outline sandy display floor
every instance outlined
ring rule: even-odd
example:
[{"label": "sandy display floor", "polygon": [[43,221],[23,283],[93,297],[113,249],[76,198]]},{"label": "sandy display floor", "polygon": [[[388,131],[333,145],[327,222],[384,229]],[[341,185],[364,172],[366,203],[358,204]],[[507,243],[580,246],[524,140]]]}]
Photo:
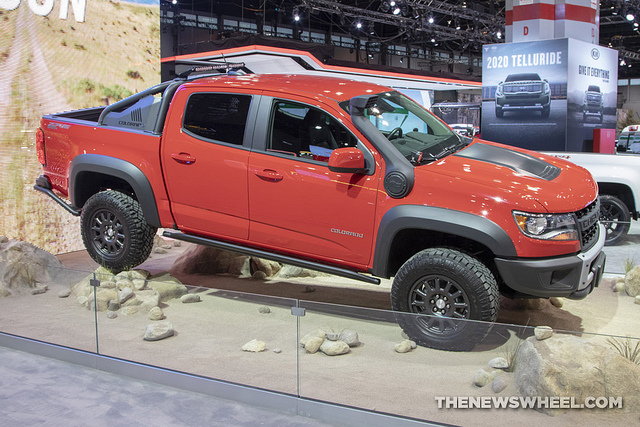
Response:
[{"label": "sandy display floor", "polygon": [[[501,356],[520,338],[532,336],[532,326],[543,325],[576,332],[582,337],[604,342],[606,338],[589,334],[638,335],[638,307],[632,298],[612,292],[607,280],[586,299],[581,301],[564,300],[564,307],[558,308],[545,301],[533,310],[505,302],[498,322],[513,325],[496,325],[485,341],[472,352],[462,353],[440,351],[421,347],[404,354],[395,353],[394,345],[404,339],[401,330],[388,311],[390,281],[378,286],[332,277],[260,281],[224,276],[180,276],[182,282],[189,285],[189,292],[200,294],[201,302],[186,304],[177,299],[161,304],[166,318],[174,327],[175,335],[160,341],[150,342],[142,340],[146,326],[154,322],[142,313],[108,319],[105,312],[94,313],[79,304],[74,297],[59,298],[58,293],[81,280],[96,266],[81,252],[60,257],[67,267],[45,294],[16,296],[0,299],[0,329],[5,332],[105,355],[308,398],[437,422],[468,426],[480,426],[504,422],[510,425],[536,425],[561,426],[569,424],[598,425],[617,423],[628,425],[638,422],[638,414],[628,414],[618,410],[572,410],[553,416],[531,410],[497,409],[437,409],[436,396],[496,396],[489,386],[478,388],[472,384],[474,374],[492,359]],[[345,355],[332,357],[320,353],[308,354],[298,344],[299,337],[318,328],[337,331],[348,329],[357,331],[362,344]],[[168,270],[182,246],[166,255],[154,257],[141,266],[157,276]],[[253,339],[264,341],[267,349],[259,353],[242,352],[241,347]],[[292,316],[291,311],[297,300],[307,309],[304,317]],[[500,396],[519,396],[512,380]]]}]

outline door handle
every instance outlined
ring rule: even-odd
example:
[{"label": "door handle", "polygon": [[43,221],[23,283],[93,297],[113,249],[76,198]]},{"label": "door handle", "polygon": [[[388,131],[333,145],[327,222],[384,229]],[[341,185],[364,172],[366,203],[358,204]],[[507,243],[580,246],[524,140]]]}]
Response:
[{"label": "door handle", "polygon": [[171,154],[172,159],[179,163],[189,165],[195,163],[196,159],[196,158],[187,153],[182,152],[177,154],[175,153]]},{"label": "door handle", "polygon": [[263,170],[261,170],[255,171],[256,176],[264,180],[272,182],[277,182],[282,180],[283,176],[277,172],[273,170],[267,169]]}]

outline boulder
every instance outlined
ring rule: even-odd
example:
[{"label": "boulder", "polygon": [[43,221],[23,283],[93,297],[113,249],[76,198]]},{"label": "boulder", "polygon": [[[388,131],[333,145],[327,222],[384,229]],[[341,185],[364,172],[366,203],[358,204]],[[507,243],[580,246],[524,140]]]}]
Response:
[{"label": "boulder", "polygon": [[281,266],[278,262],[263,259],[255,257],[250,257],[251,270],[254,275],[258,271],[263,271],[268,278],[274,275],[280,270]]},{"label": "boulder", "polygon": [[304,346],[306,352],[313,354],[317,352],[320,348],[320,346],[324,343],[325,339],[324,337],[317,337],[317,336],[309,339]]},{"label": "boulder", "polygon": [[150,320],[158,321],[164,319],[164,313],[163,311],[160,307],[156,306],[149,311],[148,316]]},{"label": "boulder", "polygon": [[180,299],[182,303],[196,303],[201,301],[201,299],[199,295],[197,294],[184,294]]},{"label": "boulder", "polygon": [[634,297],[640,294],[640,266],[636,266],[626,274],[625,279],[625,289],[627,294]]},{"label": "boulder", "polygon": [[353,330],[346,329],[341,332],[338,339],[346,343],[351,347],[356,347],[360,345],[359,337],[357,331]]},{"label": "boulder", "polygon": [[508,369],[509,367],[509,362],[503,357],[497,357],[489,361],[488,365],[492,368],[497,369]]},{"label": "boulder", "polygon": [[396,344],[395,344],[394,348],[397,353],[406,353],[411,351],[412,349],[411,341],[407,339],[406,339],[402,341]]},{"label": "boulder", "polygon": [[537,340],[541,341],[550,338],[553,334],[553,330],[551,327],[547,326],[539,326],[534,328],[534,335]]},{"label": "boulder", "polygon": [[305,347],[308,341],[313,338],[318,337],[322,338],[324,340],[326,334],[325,330],[321,328],[318,328],[308,333],[301,338],[299,342],[301,346]]},{"label": "boulder", "polygon": [[254,339],[242,346],[242,351],[249,352],[261,352],[265,350],[266,346],[264,342],[263,341],[259,341],[256,339]]},{"label": "boulder", "polygon": [[250,256],[237,256],[231,260],[228,272],[231,275],[241,277],[250,277],[251,275]]},{"label": "boulder", "polygon": [[224,274],[228,273],[233,260],[241,255],[236,253],[210,247],[198,245],[194,245],[185,250],[175,261],[170,270],[170,274],[174,276],[182,274],[201,274],[205,275],[218,274]]},{"label": "boulder", "polygon": [[[538,341],[535,337],[531,337],[522,342],[515,356],[515,384],[519,392],[526,397],[574,397],[577,402],[581,402],[587,396],[622,397],[624,402],[624,411],[640,413],[640,367],[623,357],[609,346],[599,344],[571,335],[555,335],[543,341]],[[547,413],[548,409],[540,408]]]},{"label": "boulder", "polygon": [[145,333],[143,339],[147,341],[157,341],[174,335],[174,331],[173,327],[171,323],[167,321],[163,321],[147,325]]},{"label": "boulder", "polygon": [[495,378],[492,383],[492,389],[495,393],[499,393],[501,392],[508,387],[509,383],[509,380],[507,375],[503,373],[504,374],[498,374]]},{"label": "boulder", "polygon": [[0,244],[0,298],[12,295],[32,293],[32,289],[41,289],[40,285],[53,281],[62,270],[63,266],[55,256],[29,243],[5,238]]},{"label": "boulder", "polygon": [[155,277],[154,277],[147,283],[147,287],[158,293],[160,301],[165,302],[170,300],[179,298],[188,292],[187,288],[183,285],[175,278],[167,274]]},{"label": "boulder", "polygon": [[345,354],[350,352],[350,348],[345,342],[341,341],[335,341],[325,340],[320,347],[320,351],[325,354],[329,356],[335,356]]}]

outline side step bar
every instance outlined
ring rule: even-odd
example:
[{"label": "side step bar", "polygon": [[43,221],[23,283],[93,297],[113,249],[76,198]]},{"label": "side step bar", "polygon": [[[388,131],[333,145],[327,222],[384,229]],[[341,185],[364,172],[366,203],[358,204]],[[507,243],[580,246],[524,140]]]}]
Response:
[{"label": "side step bar", "polygon": [[230,243],[185,234],[181,232],[169,231],[164,230],[163,236],[183,241],[212,247],[229,251],[241,253],[246,255],[253,256],[313,270],[378,285],[380,284],[380,279],[337,267],[316,263],[314,262],[277,254],[253,248],[249,248]]},{"label": "side step bar", "polygon": [[70,213],[75,216],[81,216],[81,211],[76,209],[54,193],[51,189],[51,185],[47,179],[42,176],[36,179],[36,184],[34,185],[34,189],[43,193],[50,197],[64,208]]}]

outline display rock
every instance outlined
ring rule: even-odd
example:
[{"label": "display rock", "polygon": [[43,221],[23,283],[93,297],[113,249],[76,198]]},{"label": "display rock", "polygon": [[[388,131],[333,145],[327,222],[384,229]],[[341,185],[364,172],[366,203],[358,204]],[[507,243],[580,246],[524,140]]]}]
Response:
[{"label": "display rock", "polygon": [[158,321],[164,319],[165,316],[163,311],[160,307],[156,306],[150,309],[148,316],[150,320]]},{"label": "display rock", "polygon": [[489,361],[489,366],[495,369],[502,369],[504,370],[509,368],[509,362],[503,357],[497,357]]},{"label": "display rock", "polygon": [[[515,385],[522,396],[529,397],[541,396],[574,397],[579,403],[587,396],[625,396],[623,411],[640,412],[640,367],[623,357],[612,348],[570,335],[555,335],[543,341],[539,341],[532,337],[523,341],[515,357]],[[545,413],[550,411],[542,408]]]},{"label": "display rock", "polygon": [[342,331],[339,336],[339,340],[340,340],[346,343],[351,347],[356,347],[360,345],[361,343],[357,332],[353,330],[348,330],[348,329]]},{"label": "display rock", "polygon": [[301,338],[299,342],[301,346],[305,347],[308,341],[313,338],[319,337],[323,339],[324,340],[326,333],[324,329],[318,328],[308,333]]},{"label": "display rock", "polygon": [[320,351],[325,354],[329,356],[335,356],[345,354],[350,352],[350,348],[349,345],[342,341],[335,341],[325,340],[320,347]]},{"label": "display rock", "polygon": [[553,334],[553,330],[551,327],[547,326],[539,326],[534,329],[534,334],[536,339],[540,341],[550,338]]},{"label": "display rock", "polygon": [[492,383],[492,389],[495,393],[499,393],[501,392],[508,387],[509,383],[509,379],[507,375],[503,373],[496,376]]},{"label": "display rock", "polygon": [[627,294],[634,297],[640,294],[640,266],[636,266],[626,274],[625,279],[625,289]]},{"label": "display rock", "polygon": [[395,344],[394,348],[397,353],[406,353],[412,351],[413,348],[410,340],[406,339],[399,343]]},{"label": "display rock", "polygon": [[32,289],[41,289],[40,285],[48,283],[55,279],[62,270],[62,264],[55,256],[26,242],[14,240],[9,240],[5,236],[0,245],[0,298],[12,295],[32,293]]},{"label": "display rock", "polygon": [[317,337],[312,337],[305,342],[304,347],[306,351],[307,352],[313,354],[317,352],[320,348],[323,343],[324,343],[325,339],[324,337],[319,337],[315,336]]},{"label": "display rock", "polygon": [[254,339],[242,346],[242,351],[249,352],[261,352],[265,350],[266,346],[264,342],[263,341],[259,341],[256,339]]},{"label": "display rock", "polygon": [[180,298],[182,303],[196,303],[201,301],[201,299],[199,295],[197,294],[185,294]]},{"label": "display rock", "polygon": [[147,341],[154,341],[161,340],[174,335],[174,330],[172,324],[166,321],[164,322],[158,322],[153,324],[147,325],[145,333],[143,339]]}]

